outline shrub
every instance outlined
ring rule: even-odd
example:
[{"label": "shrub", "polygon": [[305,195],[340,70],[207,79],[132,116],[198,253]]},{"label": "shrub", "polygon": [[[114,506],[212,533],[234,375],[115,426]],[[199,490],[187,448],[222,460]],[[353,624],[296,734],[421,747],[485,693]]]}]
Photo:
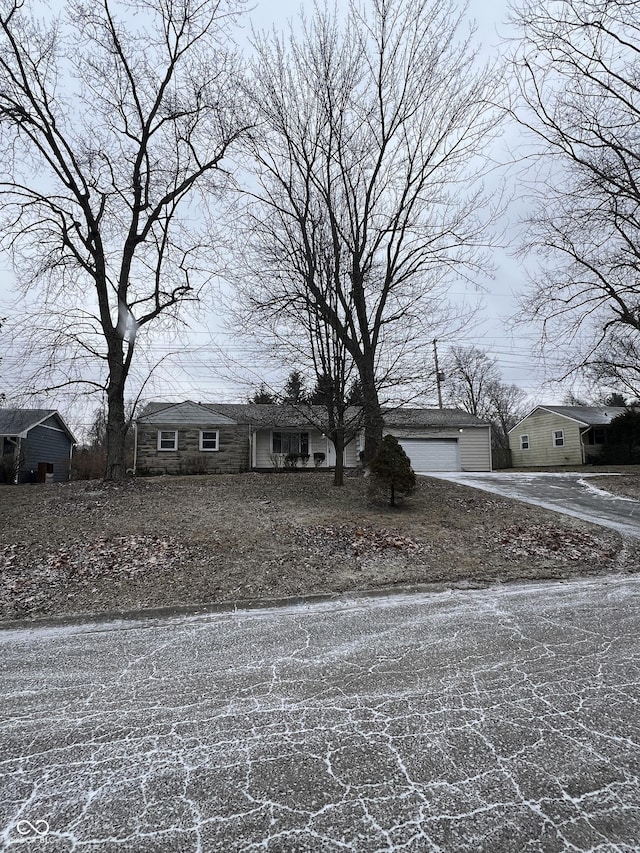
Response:
[{"label": "shrub", "polygon": [[600,458],[602,462],[625,464],[634,463],[640,461],[640,410],[636,408],[628,408],[612,420],[607,434],[607,444]]},{"label": "shrub", "polygon": [[12,453],[0,456],[0,484],[15,484],[19,468],[19,459]]},{"label": "shrub", "polygon": [[77,448],[74,452],[72,458],[72,480],[82,480],[101,479],[104,477],[106,466],[106,451],[101,448],[84,446]]},{"label": "shrub", "polygon": [[284,465],[285,469],[291,470],[296,468],[299,457],[299,453],[291,453],[284,456]]},{"label": "shrub", "polygon": [[416,487],[416,475],[411,467],[409,459],[395,437],[391,435],[386,435],[377,450],[370,464],[370,469],[377,483],[389,493],[389,506],[396,506],[396,496],[410,494]]}]

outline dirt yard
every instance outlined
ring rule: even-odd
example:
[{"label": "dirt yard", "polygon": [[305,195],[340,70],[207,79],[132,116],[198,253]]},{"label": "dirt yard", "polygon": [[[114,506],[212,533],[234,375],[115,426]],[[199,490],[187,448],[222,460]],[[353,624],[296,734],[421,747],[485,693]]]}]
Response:
[{"label": "dirt yard", "polygon": [[[619,534],[537,508],[437,480],[421,478],[416,493],[396,511],[368,500],[366,479],[350,476],[344,489],[333,488],[329,474],[310,472],[293,474],[257,474],[138,479],[115,485],[92,480],[61,485],[0,487],[0,619],[5,620],[154,608],[279,598],[314,593],[336,593],[406,585],[473,586],[524,579],[566,578],[577,575],[637,571],[640,565],[640,543],[622,538]],[[637,475],[596,481],[600,487],[612,488],[640,498]]]}]

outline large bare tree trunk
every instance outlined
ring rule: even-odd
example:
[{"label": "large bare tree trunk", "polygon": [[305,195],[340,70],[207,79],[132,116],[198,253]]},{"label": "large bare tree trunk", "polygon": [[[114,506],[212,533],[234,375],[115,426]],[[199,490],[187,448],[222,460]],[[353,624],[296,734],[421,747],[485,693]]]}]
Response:
[{"label": "large bare tree trunk", "polygon": [[360,365],[360,373],[363,401],[365,442],[363,463],[367,468],[382,440],[384,422],[379,399],[374,367],[370,360],[368,364]]},{"label": "large bare tree trunk", "polygon": [[124,479],[126,473],[125,450],[125,444],[127,429],[125,418],[123,387],[111,390],[108,396],[107,445],[105,481]]},{"label": "large bare tree trunk", "polygon": [[124,354],[123,343],[115,330],[109,337],[109,380],[107,390],[106,460],[105,480],[119,480],[124,478],[126,473],[125,450],[125,443],[127,428],[125,413],[125,388],[127,372],[124,362]]},{"label": "large bare tree trunk", "polygon": [[344,428],[337,428],[334,432],[332,438],[335,450],[336,460],[333,485],[335,486],[344,486]]}]

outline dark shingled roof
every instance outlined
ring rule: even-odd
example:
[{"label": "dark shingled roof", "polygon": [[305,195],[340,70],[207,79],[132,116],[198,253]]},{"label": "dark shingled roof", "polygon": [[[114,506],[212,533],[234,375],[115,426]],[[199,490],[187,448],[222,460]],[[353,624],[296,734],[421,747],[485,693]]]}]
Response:
[{"label": "dark shingled roof", "polygon": [[476,416],[459,409],[435,409],[400,408],[384,411],[384,422],[387,427],[473,427],[487,426],[489,422],[483,421]]},{"label": "dark shingled roof", "polygon": [[569,406],[544,406],[539,407],[546,410],[572,419],[591,426],[600,425],[607,425],[611,423],[612,419],[623,413],[626,409],[622,407],[605,406],[595,407]]},{"label": "dark shingled roof", "polygon": [[73,442],[77,441],[60,415],[56,410],[46,409],[0,409],[0,435],[5,436],[16,436],[21,434],[36,426],[54,415],[59,420],[61,428],[65,430]]},{"label": "dark shingled roof", "polygon": [[[186,401],[191,406],[196,405],[211,412],[240,423],[269,428],[278,427],[287,428],[307,426],[311,423],[322,424],[326,419],[326,410],[321,406],[294,406],[287,404],[238,404],[194,403]],[[384,423],[388,427],[428,428],[433,427],[479,427],[488,425],[475,416],[458,409],[435,409],[400,408],[384,410]],[[162,411],[167,410],[167,420],[171,420],[171,409],[184,404],[172,404],[152,402],[145,407],[138,419],[160,422]],[[347,413],[349,421],[357,416],[358,410],[354,408]]]}]

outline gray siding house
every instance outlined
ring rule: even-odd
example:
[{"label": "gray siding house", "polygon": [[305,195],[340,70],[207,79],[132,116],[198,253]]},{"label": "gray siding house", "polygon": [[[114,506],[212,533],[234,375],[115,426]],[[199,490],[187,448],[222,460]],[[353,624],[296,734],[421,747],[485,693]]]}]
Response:
[{"label": "gray siding house", "polygon": [[[288,458],[296,457],[298,466],[332,468],[335,464],[335,448],[322,429],[323,407],[297,407],[273,404],[206,404],[186,401],[177,404],[149,403],[137,419],[135,427],[135,470],[141,474],[213,473],[233,473],[251,470],[273,470],[283,466]],[[491,471],[491,446],[490,425],[460,410],[416,409],[398,409],[386,412],[384,431],[396,436],[407,453],[416,471],[445,471],[450,470]],[[344,449],[344,463],[347,468],[359,467],[364,434],[354,430],[355,434]]]},{"label": "gray siding house", "polygon": [[76,439],[58,412],[54,410],[32,409],[0,409],[0,441],[2,445],[2,475],[5,481],[24,483],[64,482],[70,479],[72,450]]},{"label": "gray siding house", "polygon": [[625,411],[624,407],[538,406],[509,431],[509,441],[514,467],[533,467],[579,465],[596,461],[607,440],[607,430],[612,420]]}]

